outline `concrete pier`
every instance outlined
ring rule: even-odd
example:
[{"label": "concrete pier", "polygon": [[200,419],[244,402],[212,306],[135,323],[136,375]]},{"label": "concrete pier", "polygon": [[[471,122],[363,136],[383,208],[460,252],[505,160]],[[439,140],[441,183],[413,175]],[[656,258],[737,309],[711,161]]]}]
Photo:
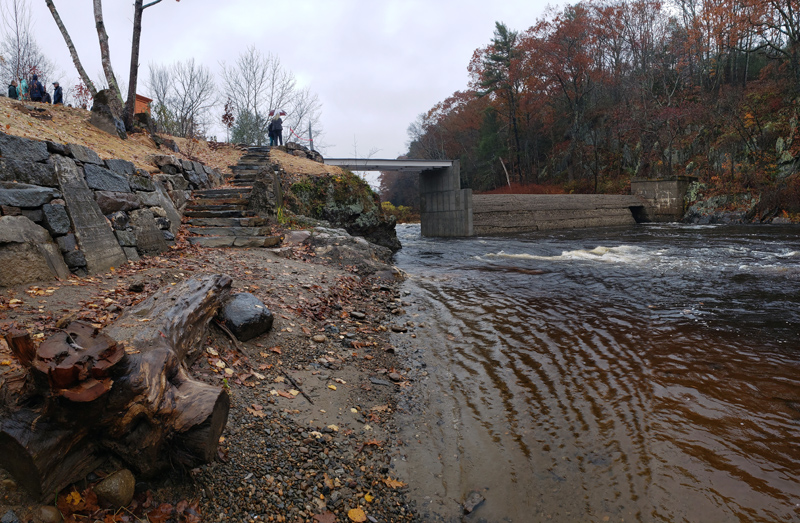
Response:
[{"label": "concrete pier", "polygon": [[647,179],[635,178],[631,180],[631,194],[640,198],[645,202],[643,221],[658,222],[673,222],[681,220],[685,211],[685,196],[689,186],[693,182],[698,178],[687,176],[679,176],[666,179]]}]

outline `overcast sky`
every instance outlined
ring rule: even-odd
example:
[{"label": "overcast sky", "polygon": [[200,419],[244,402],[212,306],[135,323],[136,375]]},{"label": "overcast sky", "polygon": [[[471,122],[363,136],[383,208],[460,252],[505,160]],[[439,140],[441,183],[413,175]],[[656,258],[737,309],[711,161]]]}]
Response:
[{"label": "overcast sky", "polygon": [[[539,0],[295,0],[279,2],[268,0],[166,0],[144,11],[138,92],[143,95],[149,62],[167,64],[193,58],[207,65],[216,76],[221,61],[234,62],[239,54],[253,44],[263,53],[278,55],[283,66],[293,72],[301,86],[308,86],[320,98],[326,157],[363,156],[376,149],[375,158],[394,158],[406,151],[407,126],[421,113],[468,84],[467,66],[475,49],[491,42],[495,21],[504,21],[511,29],[524,31],[543,15],[547,3]],[[89,75],[94,79],[102,76],[92,5],[89,0],[54,0]],[[127,83],[132,27],[132,1],[105,0],[104,14],[115,72],[119,82]],[[37,42],[63,73],[62,84],[76,84],[78,76],[62,38],[43,0],[29,0],[33,13]]]}]

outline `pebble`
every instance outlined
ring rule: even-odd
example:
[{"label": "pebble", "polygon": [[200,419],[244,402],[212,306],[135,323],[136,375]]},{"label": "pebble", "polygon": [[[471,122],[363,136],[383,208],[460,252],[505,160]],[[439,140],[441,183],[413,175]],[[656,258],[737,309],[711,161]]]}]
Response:
[{"label": "pebble", "polygon": [[8,490],[16,490],[17,486],[17,483],[12,479],[4,479],[2,482],[3,487]]},{"label": "pebble", "polygon": [[20,523],[20,521],[18,517],[14,511],[12,510],[8,510],[3,516],[0,520],[0,523]]},{"label": "pebble", "polygon": [[36,519],[37,523],[58,523],[62,521],[62,515],[56,507],[50,505],[39,507]]},{"label": "pebble", "polygon": [[356,319],[357,319],[361,320],[366,318],[366,314],[362,312],[356,311],[354,311],[350,313],[350,316]]},{"label": "pebble", "polygon": [[388,373],[388,377],[393,381],[398,382],[403,381],[403,377],[398,373],[394,372]]},{"label": "pebble", "polygon": [[312,341],[313,341],[316,343],[323,343],[327,340],[326,336],[322,335],[316,335],[312,337]]}]

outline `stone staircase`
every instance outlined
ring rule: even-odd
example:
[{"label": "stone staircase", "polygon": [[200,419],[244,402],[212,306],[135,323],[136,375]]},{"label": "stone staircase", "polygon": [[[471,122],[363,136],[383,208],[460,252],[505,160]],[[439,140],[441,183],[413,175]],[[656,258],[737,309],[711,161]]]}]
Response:
[{"label": "stone staircase", "polygon": [[229,183],[234,187],[197,190],[193,191],[193,198],[188,204],[184,212],[188,231],[199,236],[191,236],[187,239],[193,244],[205,247],[272,247],[278,245],[281,240],[280,236],[273,236],[265,218],[258,217],[255,212],[248,210],[249,199],[252,187],[261,169],[269,165],[269,147],[251,147],[240,159],[236,166],[230,166],[234,174]]}]

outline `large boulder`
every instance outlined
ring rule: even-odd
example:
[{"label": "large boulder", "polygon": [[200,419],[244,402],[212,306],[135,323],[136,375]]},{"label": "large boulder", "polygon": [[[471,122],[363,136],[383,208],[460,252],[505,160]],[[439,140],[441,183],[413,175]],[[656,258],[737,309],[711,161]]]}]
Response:
[{"label": "large boulder", "polygon": [[274,319],[273,314],[257,297],[249,293],[239,293],[232,296],[221,308],[218,316],[221,322],[241,341],[247,341],[269,331],[272,326]]},{"label": "large boulder", "polygon": [[42,207],[43,219],[43,225],[54,237],[66,235],[70,232],[71,224],[68,214],[64,205],[56,204],[46,204]]},{"label": "large boulder", "polygon": [[394,216],[386,216],[382,210],[379,196],[375,194],[366,182],[352,173],[348,172],[341,176],[309,176],[292,185],[284,198],[289,209],[295,213],[319,220],[323,220],[335,227],[344,228],[348,233],[366,238],[369,242],[383,246],[395,252],[402,247],[396,235]]},{"label": "large boulder", "polygon": [[393,253],[389,248],[374,244],[361,237],[350,235],[345,229],[335,229],[324,227],[315,227],[308,238],[303,241],[314,249],[315,256],[344,267],[354,267],[360,275],[370,275],[378,273],[394,273],[390,264]]},{"label": "large boulder", "polygon": [[122,102],[108,90],[102,90],[97,93],[93,99],[93,105],[91,111],[90,124],[107,133],[122,139],[127,139],[127,135],[124,124],[121,118],[123,113]]},{"label": "large boulder", "polygon": [[69,271],[59,248],[52,240],[47,230],[22,216],[1,216],[0,222],[0,286],[6,286],[69,277]]},{"label": "large boulder", "polygon": [[41,206],[60,196],[59,192],[52,188],[48,188],[35,185],[2,181],[0,184],[0,205],[18,207],[26,207],[33,208]]}]

